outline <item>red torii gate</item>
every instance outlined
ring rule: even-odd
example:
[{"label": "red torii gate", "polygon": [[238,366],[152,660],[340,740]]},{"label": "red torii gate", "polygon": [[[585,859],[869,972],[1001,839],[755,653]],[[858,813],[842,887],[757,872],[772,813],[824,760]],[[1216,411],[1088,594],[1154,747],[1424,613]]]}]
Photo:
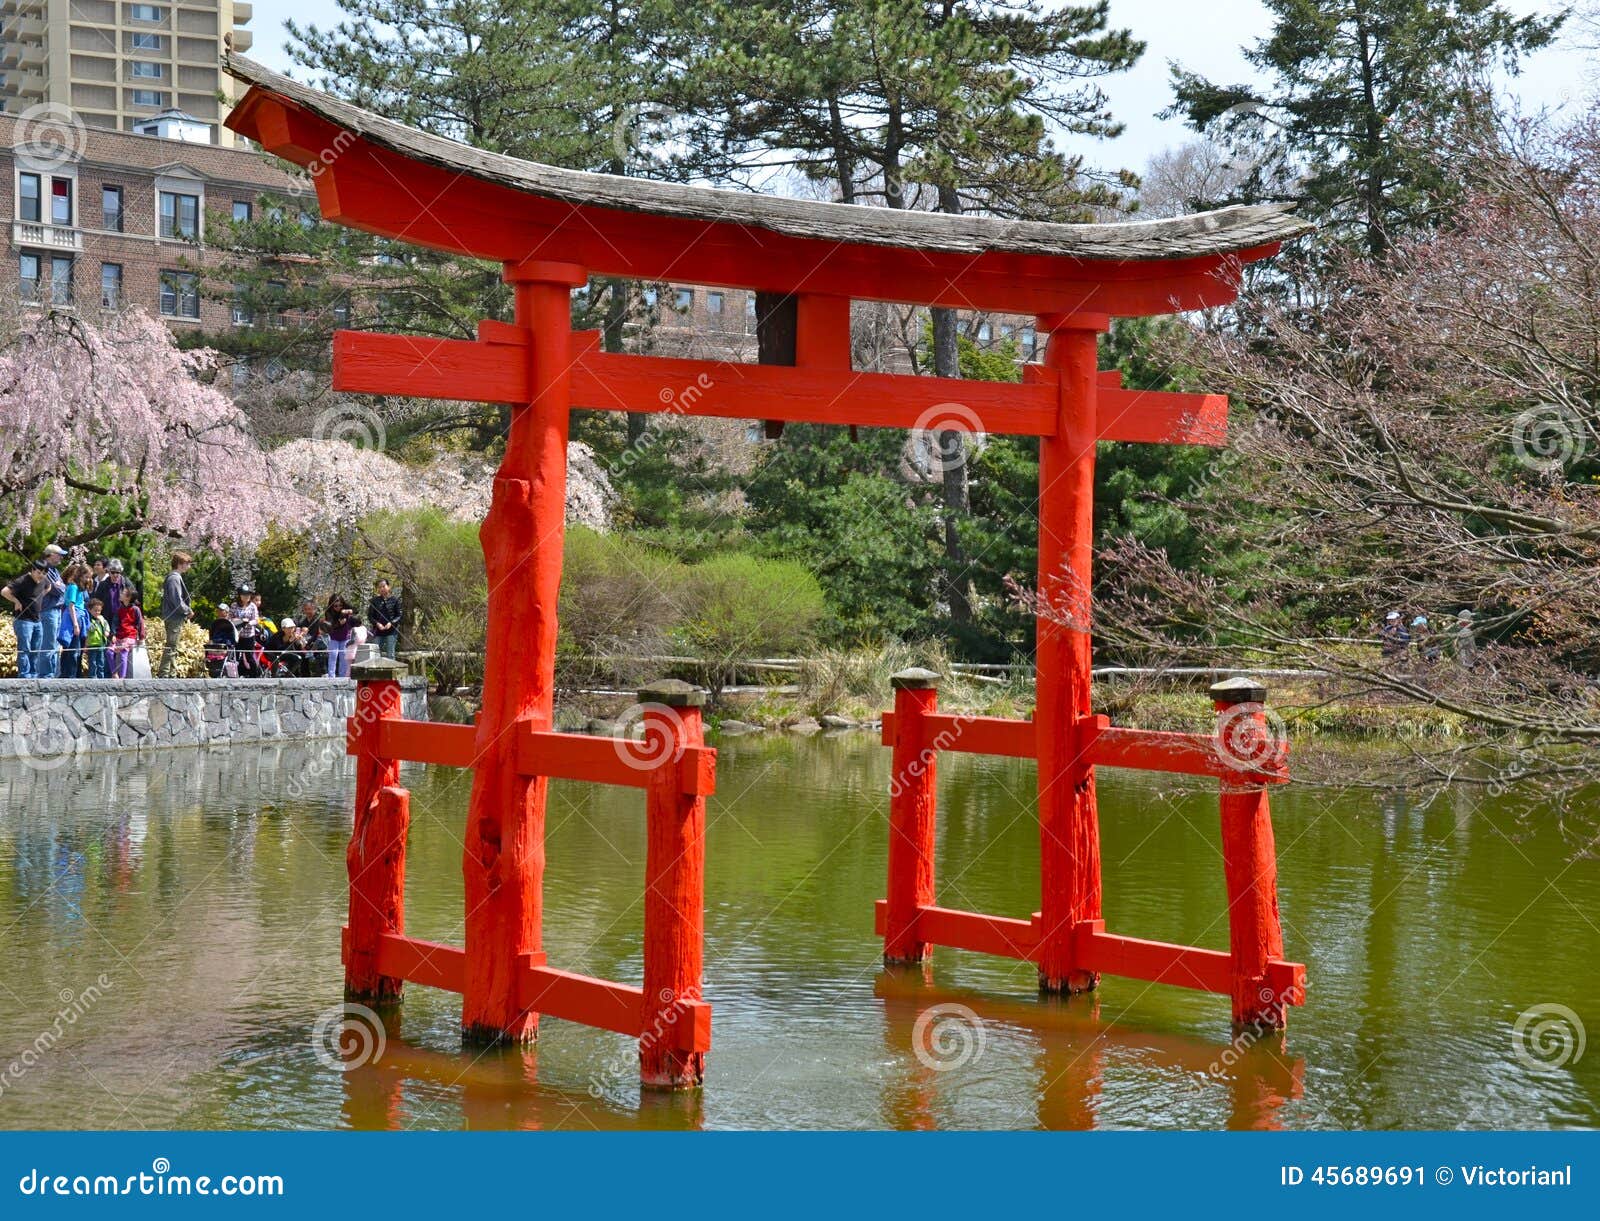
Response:
[{"label": "red torii gate", "polygon": [[[1227,404],[1223,396],[1132,392],[1097,367],[1097,342],[1110,320],[1221,305],[1236,297],[1239,270],[1307,228],[1279,207],[1232,208],[1196,216],[1133,224],[1065,225],[859,208],[568,171],[484,152],[398,125],[231,55],[226,68],[251,86],[227,124],[312,174],[324,218],[396,239],[503,264],[515,295],[515,323],[481,322],[477,342],[339,331],[334,340],[334,386],[347,391],[511,403],[512,423],[483,534],[491,611],[483,706],[474,727],[400,721],[394,672],[367,669],[349,736],[359,767],[345,959],[350,997],[393,1001],[405,980],[462,991],[464,1037],[487,1041],[532,1039],[540,1012],[639,1036],[644,1083],[675,1088],[702,1080],[711,1013],[701,998],[704,800],[714,785],[715,752],[703,746],[698,693],[677,684],[647,689],[644,745],[553,732],[554,666],[570,407],[890,427],[953,426],[951,403],[969,428],[1040,438],[1039,597],[1036,710],[1030,722],[940,715],[930,674],[901,674],[883,738],[894,747],[889,892],[877,911],[887,962],[921,961],[935,943],[1034,960],[1046,992],[1092,989],[1102,972],[1232,994],[1236,1021],[1282,1027],[1286,1006],[1303,1002],[1304,968],[1283,959],[1266,785],[1287,779],[1283,753],[1263,732],[1260,689],[1223,685],[1212,690],[1234,748],[1211,737],[1117,729],[1091,711],[1090,581],[1096,441],[1223,445]],[[1095,766],[1129,767],[1219,777],[1231,935],[1226,954],[1105,933],[1102,918]],[[541,939],[544,805],[548,777],[634,785],[649,794],[644,986],[635,989],[546,966]],[[1041,909],[1025,922],[935,906],[933,758],[943,749],[1036,758],[1041,846]],[[748,288],[764,295],[761,328],[793,339],[792,365],[744,365],[600,352],[595,334],[570,331],[570,293],[592,274]],[[1043,364],[1028,364],[1021,386],[852,371],[849,322],[852,298],[1034,315],[1048,341]],[[399,759],[474,768],[464,861],[467,911],[464,951],[405,937],[402,906],[407,795],[397,784]]]}]

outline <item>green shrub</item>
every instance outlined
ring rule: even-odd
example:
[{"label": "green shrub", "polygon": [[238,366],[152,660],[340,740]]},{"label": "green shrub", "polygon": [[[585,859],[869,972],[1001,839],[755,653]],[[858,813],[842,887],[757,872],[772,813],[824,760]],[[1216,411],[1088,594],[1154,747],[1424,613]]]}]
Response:
[{"label": "green shrub", "polygon": [[824,597],[816,579],[807,569],[788,561],[765,559],[743,553],[710,558],[690,568],[685,576],[683,604],[687,612],[675,631],[686,649],[702,662],[714,695],[734,679],[737,659],[792,654],[807,648],[824,613]]}]

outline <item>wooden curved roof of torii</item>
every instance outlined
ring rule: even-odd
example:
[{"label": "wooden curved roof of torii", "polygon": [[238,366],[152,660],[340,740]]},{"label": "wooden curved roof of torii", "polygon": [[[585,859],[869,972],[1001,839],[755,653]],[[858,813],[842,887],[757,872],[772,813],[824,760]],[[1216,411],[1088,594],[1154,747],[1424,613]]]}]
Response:
[{"label": "wooden curved roof of torii", "polygon": [[1242,264],[1273,255],[1281,243],[1310,229],[1284,205],[1242,206],[1171,219],[1107,224],[1061,224],[855,206],[569,170],[489,152],[390,121],[233,54],[223,61],[228,72],[251,87],[227,120],[230,127],[311,173],[326,218],[428,247],[504,262],[558,260],[578,263],[596,274],[1029,313],[1157,314],[1231,301]]}]

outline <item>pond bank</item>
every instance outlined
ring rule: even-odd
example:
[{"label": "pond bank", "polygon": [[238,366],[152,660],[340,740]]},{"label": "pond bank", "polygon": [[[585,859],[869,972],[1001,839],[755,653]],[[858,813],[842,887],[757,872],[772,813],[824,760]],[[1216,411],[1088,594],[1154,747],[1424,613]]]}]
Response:
[{"label": "pond bank", "polygon": [[[71,756],[95,752],[226,744],[236,741],[333,737],[344,734],[344,721],[354,711],[355,683],[347,679],[261,679],[77,680],[0,680],[0,758],[21,758],[36,767],[49,767]],[[403,680],[403,714],[410,718],[427,719],[426,680],[416,677]]]}]

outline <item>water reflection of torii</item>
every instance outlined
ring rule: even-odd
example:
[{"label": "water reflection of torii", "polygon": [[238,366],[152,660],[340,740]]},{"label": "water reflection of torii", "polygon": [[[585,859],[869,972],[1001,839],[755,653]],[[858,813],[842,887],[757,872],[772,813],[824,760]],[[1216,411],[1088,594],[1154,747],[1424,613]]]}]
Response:
[{"label": "water reflection of torii", "polygon": [[875,980],[874,993],[883,1003],[885,1042],[889,1049],[914,1067],[910,1075],[885,1089],[884,1118],[889,1126],[906,1129],[933,1129],[950,1125],[939,1116],[939,1090],[944,1084],[959,1084],[960,1067],[947,1074],[924,1046],[919,1057],[917,1044],[933,1036],[925,1017],[936,1006],[958,1006],[986,1026],[1024,1030],[1035,1036],[1037,1083],[1034,1114],[1018,1114],[1012,1127],[1034,1125],[1049,1130],[1088,1130],[1097,1128],[1107,1049],[1123,1049],[1155,1068],[1182,1072],[1201,1089],[1228,1091],[1228,1129],[1277,1129],[1283,1126],[1279,1113],[1286,1104],[1303,1097],[1304,1059],[1287,1053],[1283,1032],[1262,1030],[1228,1044],[1106,1022],[1100,1018],[1098,999],[1091,997],[1042,1003],[935,985],[926,967],[885,969]]}]

